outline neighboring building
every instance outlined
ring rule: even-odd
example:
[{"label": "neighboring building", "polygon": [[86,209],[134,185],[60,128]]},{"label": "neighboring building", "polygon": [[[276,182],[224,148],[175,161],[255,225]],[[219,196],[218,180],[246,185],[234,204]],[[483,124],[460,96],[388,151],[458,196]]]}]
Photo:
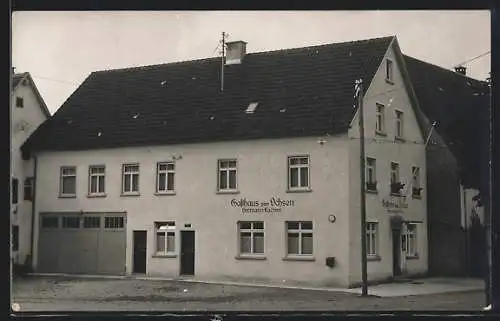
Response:
[{"label": "neighboring building", "polygon": [[23,145],[24,157],[35,155],[37,162],[35,252],[34,268],[42,272],[104,273],[122,274],[141,273],[166,276],[193,275],[200,278],[307,282],[313,284],[351,286],[361,283],[360,216],[360,166],[358,117],[353,107],[354,81],[363,78],[365,91],[366,180],[368,277],[371,281],[388,279],[402,275],[426,274],[428,269],[427,174],[425,139],[430,126],[418,103],[396,37],[375,39],[302,48],[246,54],[245,42],[229,42],[222,89],[221,84],[221,58],[215,58],[128,69],[93,72],[53,116]]},{"label": "neighboring building", "polygon": [[427,192],[428,202],[429,236],[429,273],[433,275],[446,276],[456,276],[465,275],[478,276],[485,272],[480,270],[483,263],[485,234],[476,225],[470,230],[474,221],[483,222],[484,211],[479,192],[484,188],[485,174],[485,161],[489,147],[487,138],[489,134],[484,132],[488,130],[489,89],[488,83],[467,77],[465,67],[457,67],[455,71],[449,70],[405,56],[411,80],[419,101],[419,105],[426,116],[437,124],[427,148],[428,188]]},{"label": "neighboring building", "polygon": [[26,140],[35,130],[41,124],[51,116],[32,78],[29,73],[12,74],[11,107],[10,106],[11,123],[10,133],[11,139],[11,160],[10,164],[11,172],[11,188],[10,205],[11,211],[10,215],[11,219],[11,239],[12,259],[17,264],[23,264],[29,261],[31,252],[32,224],[33,195],[34,183],[34,163],[33,159],[23,160],[20,149]]}]

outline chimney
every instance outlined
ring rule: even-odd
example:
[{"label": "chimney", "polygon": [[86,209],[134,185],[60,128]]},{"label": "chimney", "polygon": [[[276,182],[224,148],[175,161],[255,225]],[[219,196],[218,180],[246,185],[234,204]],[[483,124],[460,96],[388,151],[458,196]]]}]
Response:
[{"label": "chimney", "polygon": [[455,67],[455,72],[459,73],[465,76],[466,74],[466,67],[462,66],[459,66]]},{"label": "chimney", "polygon": [[246,45],[247,43],[243,41],[235,41],[231,42],[226,42],[227,48],[225,65],[235,64],[241,64],[245,55],[246,55]]}]

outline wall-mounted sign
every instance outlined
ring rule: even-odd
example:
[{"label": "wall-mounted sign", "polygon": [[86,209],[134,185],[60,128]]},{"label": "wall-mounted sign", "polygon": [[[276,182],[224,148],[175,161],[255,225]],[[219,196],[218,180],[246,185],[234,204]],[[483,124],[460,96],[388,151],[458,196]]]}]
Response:
[{"label": "wall-mounted sign", "polygon": [[388,209],[388,211],[400,211],[404,209],[408,208],[408,203],[406,202],[406,198],[402,197],[395,197],[393,198],[387,198],[382,200],[382,206]]},{"label": "wall-mounted sign", "polygon": [[232,199],[230,203],[232,207],[236,207],[241,208],[241,213],[274,213],[281,212],[283,208],[291,207],[295,206],[295,200],[285,200],[278,197],[273,197],[268,200],[260,200],[262,201],[254,200],[247,200],[246,198],[236,199]]}]

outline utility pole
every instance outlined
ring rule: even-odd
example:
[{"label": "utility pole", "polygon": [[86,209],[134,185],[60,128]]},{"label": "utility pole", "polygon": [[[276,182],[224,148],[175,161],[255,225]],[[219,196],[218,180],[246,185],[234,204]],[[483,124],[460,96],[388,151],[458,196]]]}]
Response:
[{"label": "utility pole", "polygon": [[360,202],[361,212],[361,259],[362,265],[361,264],[362,285],[362,296],[368,296],[367,275],[367,265],[366,242],[366,205],[365,182],[365,147],[364,124],[364,120],[363,99],[364,95],[363,90],[363,83],[361,79],[355,81],[355,89],[358,105],[359,128],[360,134],[360,194],[361,198]]},{"label": "utility pole", "polygon": [[222,47],[221,66],[221,92],[223,92],[224,84],[224,73],[225,55],[225,32],[222,32]]}]

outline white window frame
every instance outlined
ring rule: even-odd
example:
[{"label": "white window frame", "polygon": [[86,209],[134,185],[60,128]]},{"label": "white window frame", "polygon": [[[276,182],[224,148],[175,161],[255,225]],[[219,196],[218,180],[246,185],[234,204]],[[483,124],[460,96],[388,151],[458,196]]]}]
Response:
[{"label": "white window frame", "polygon": [[[166,221],[162,222],[154,222],[154,226],[155,234],[154,233],[155,240],[155,256],[162,256],[175,255],[177,247],[177,240],[176,225],[175,221]],[[163,232],[164,236],[164,250],[159,252],[158,247],[158,234]],[[170,244],[168,240],[168,233],[173,233],[174,239],[173,249],[168,249],[171,248]]]},{"label": "white window frame", "polygon": [[[138,195],[140,191],[140,165],[137,163],[128,163],[122,165],[122,195]],[[137,175],[137,190],[132,190],[133,186],[133,177]],[[131,177],[130,178],[128,189],[126,189],[125,182],[125,178],[127,175]],[[131,170],[126,168],[129,167],[137,167],[137,170]]]},{"label": "white window frame", "polygon": [[[217,163],[217,191],[222,193],[227,192],[238,192],[238,163],[237,159],[219,159]],[[226,187],[222,188],[220,184],[222,171],[226,172]],[[233,187],[230,186],[230,175],[231,171],[235,173],[235,186]],[[228,163],[228,167],[222,167],[222,164],[226,162]],[[234,166],[230,166],[233,161],[235,164]]]},{"label": "white window frame", "polygon": [[421,188],[421,182],[420,171],[420,167],[416,166],[412,166],[412,187],[415,188]]},{"label": "white window frame", "polygon": [[[61,166],[60,169],[60,185],[59,192],[61,197],[76,197],[77,189],[77,170],[76,166]],[[64,185],[63,183],[64,179],[70,177],[74,177],[75,179],[74,193],[65,193],[64,189]],[[66,170],[73,170],[74,173],[69,174],[65,174],[64,171]]]},{"label": "white window frame", "polygon": [[[106,170],[105,165],[90,165],[89,168],[89,180],[88,191],[89,195],[96,196],[102,196],[106,195],[105,192],[106,187],[105,178]],[[95,178],[96,180],[96,191],[92,191],[92,179]],[[99,188],[100,185],[99,182],[102,178],[103,182],[103,191],[100,191]],[[102,172],[98,171],[99,172],[92,172],[99,169],[102,169]]]},{"label": "white window frame", "polygon": [[[398,162],[391,161],[390,164],[390,182],[391,184],[400,182],[400,166]],[[393,168],[393,164],[397,166],[396,167],[394,170]]]},{"label": "white window frame", "polygon": [[381,134],[384,135],[385,133],[385,105],[377,102],[376,105],[376,118],[375,131],[377,134]]},{"label": "white window frame", "polygon": [[[265,225],[264,221],[238,221],[238,252],[240,256],[265,256]],[[263,233],[263,253],[255,252],[254,243],[255,233]],[[250,233],[250,252],[241,252],[241,241],[243,233]],[[243,229],[241,225],[245,223],[250,224],[250,229]],[[262,228],[256,228],[254,223],[258,223],[262,224]]]},{"label": "white window frame", "polygon": [[[288,170],[288,191],[306,191],[310,190],[311,173],[310,168],[310,159],[309,155],[296,155],[292,156],[288,156],[287,160]],[[292,186],[292,169],[297,168],[297,186]],[[307,170],[307,182],[306,186],[302,186],[301,177],[301,173],[303,170]],[[302,164],[299,160],[299,164],[291,164],[293,160],[297,159],[301,160],[306,158],[307,164]]]},{"label": "white window frame", "polygon": [[404,112],[400,110],[395,110],[396,127],[395,128],[395,137],[400,139],[404,137]]},{"label": "white window frame", "polygon": [[[156,193],[161,194],[174,194],[175,192],[175,162],[171,161],[167,161],[163,162],[159,162],[157,163],[156,186]],[[164,183],[165,189],[161,190],[160,189],[161,174],[164,174]],[[173,178],[172,182],[173,186],[169,186],[168,183],[168,177],[170,173],[173,177]],[[162,166],[166,166],[166,169],[161,169]],[[171,167],[173,168],[168,168]]]},{"label": "white window frame", "polygon": [[[367,258],[378,258],[379,256],[379,223],[376,221],[367,221],[366,224],[366,252]],[[373,245],[372,241],[373,239],[374,243]]]},{"label": "white window frame", "polygon": [[386,75],[386,80],[392,83],[394,80],[393,81],[394,71],[394,62],[390,59],[386,59],[386,64],[385,62],[386,68],[385,67]]},{"label": "white window frame", "polygon": [[[373,157],[367,157],[366,160],[366,183],[377,183],[376,172],[376,159]],[[370,174],[369,176],[370,170],[372,173],[372,180],[370,180]],[[372,165],[371,163],[370,165],[370,161],[373,161]]]},{"label": "white window frame", "polygon": [[[313,257],[314,253],[314,221],[285,221],[286,235],[286,257]],[[312,250],[310,254],[303,254],[302,244],[303,234],[312,234]],[[289,234],[293,234],[298,234],[299,242],[298,253],[289,253],[288,242],[289,244]],[[289,226],[290,223],[299,223],[299,229],[290,229]],[[311,223],[311,229],[305,229],[302,227],[303,223]]]},{"label": "white window frame", "polygon": [[33,200],[34,190],[34,178],[32,177],[26,177],[24,181],[23,188],[23,200],[27,201],[31,201]]},{"label": "white window frame", "polygon": [[[413,223],[408,223],[406,227],[405,235],[406,243],[405,247],[406,251],[406,257],[410,258],[414,258],[418,257],[418,241],[417,224]],[[413,229],[409,228],[413,226]]]}]

